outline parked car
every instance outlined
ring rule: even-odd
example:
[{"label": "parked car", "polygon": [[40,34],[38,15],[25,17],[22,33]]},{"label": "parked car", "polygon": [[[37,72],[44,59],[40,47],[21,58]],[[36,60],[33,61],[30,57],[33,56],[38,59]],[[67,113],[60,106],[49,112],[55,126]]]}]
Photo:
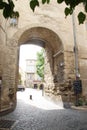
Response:
[{"label": "parked car", "polygon": [[18,91],[24,91],[25,90],[25,86],[23,85],[18,85],[17,90]]},{"label": "parked car", "polygon": [[43,84],[40,84],[39,89],[42,90],[43,90],[44,86]]},{"label": "parked car", "polygon": [[38,85],[36,84],[34,84],[34,89],[37,89],[38,87]]}]

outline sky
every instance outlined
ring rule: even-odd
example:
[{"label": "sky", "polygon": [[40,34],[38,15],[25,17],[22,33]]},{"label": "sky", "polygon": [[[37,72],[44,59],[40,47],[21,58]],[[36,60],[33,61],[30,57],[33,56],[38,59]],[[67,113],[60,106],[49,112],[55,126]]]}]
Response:
[{"label": "sky", "polygon": [[21,45],[20,48],[19,61],[19,65],[25,72],[26,68],[26,59],[36,59],[36,55],[38,51],[39,53],[41,49],[41,47],[34,45]]}]

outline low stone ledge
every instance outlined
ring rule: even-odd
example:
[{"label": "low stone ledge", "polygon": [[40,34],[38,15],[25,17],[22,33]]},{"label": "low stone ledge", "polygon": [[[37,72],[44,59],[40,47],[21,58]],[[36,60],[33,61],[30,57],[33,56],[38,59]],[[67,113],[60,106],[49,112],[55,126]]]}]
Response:
[{"label": "low stone ledge", "polygon": [[14,111],[14,110],[16,106],[14,104],[12,107],[10,106],[7,107],[2,109],[1,111],[0,109],[0,116],[2,116],[7,114],[13,111]]},{"label": "low stone ledge", "polygon": [[86,110],[87,112],[87,106],[71,106],[71,109],[80,110]]}]

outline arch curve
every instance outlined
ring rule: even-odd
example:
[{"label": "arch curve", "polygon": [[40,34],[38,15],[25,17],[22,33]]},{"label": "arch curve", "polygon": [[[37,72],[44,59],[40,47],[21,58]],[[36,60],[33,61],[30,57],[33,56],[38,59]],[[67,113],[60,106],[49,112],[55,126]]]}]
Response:
[{"label": "arch curve", "polygon": [[[54,52],[59,51],[57,50],[61,50],[59,49],[64,47],[63,46],[62,42],[60,38],[54,31],[44,27],[40,27],[38,26],[36,27],[30,27],[32,28],[28,27],[24,28],[20,30],[15,34],[14,35],[13,37],[17,40],[18,40],[18,44],[21,45],[22,44],[26,44],[31,42],[35,40],[37,41],[36,44],[38,41],[39,39],[39,43],[47,43],[49,47],[50,46],[54,51]],[[42,46],[46,46],[42,44],[41,46],[44,47]]]}]

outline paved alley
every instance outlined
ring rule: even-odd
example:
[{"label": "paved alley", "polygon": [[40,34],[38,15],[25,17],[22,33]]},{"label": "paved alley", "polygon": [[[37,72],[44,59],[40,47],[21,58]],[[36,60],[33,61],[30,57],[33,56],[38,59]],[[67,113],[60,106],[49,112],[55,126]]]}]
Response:
[{"label": "paved alley", "polygon": [[[68,109],[64,109],[62,103],[61,103],[58,105],[53,104],[53,103],[46,100],[44,98],[41,91],[29,89],[26,89],[26,90],[22,92],[18,92],[17,95],[17,106],[15,110],[11,113],[4,116],[0,117],[2,119],[11,120],[15,121],[14,126],[13,124],[12,130],[87,130],[87,111],[79,110]],[[32,95],[32,100],[30,100],[30,95]]]}]

